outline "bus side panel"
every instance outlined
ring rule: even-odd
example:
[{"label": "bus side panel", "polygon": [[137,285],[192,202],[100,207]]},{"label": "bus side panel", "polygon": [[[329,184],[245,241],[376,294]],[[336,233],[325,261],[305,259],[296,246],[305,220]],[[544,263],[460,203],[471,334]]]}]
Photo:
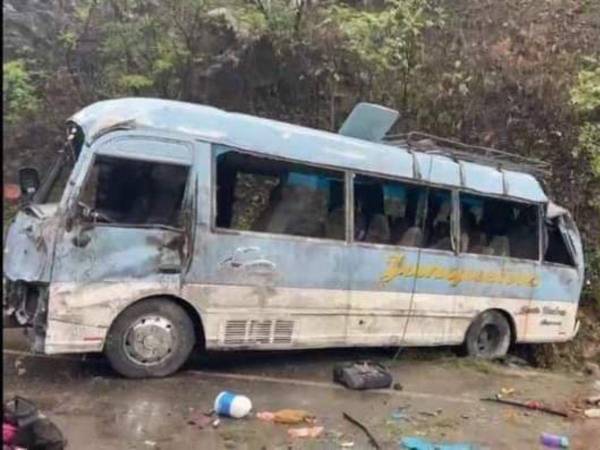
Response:
[{"label": "bus side panel", "polygon": [[411,301],[414,289],[414,274],[404,273],[400,277],[398,272],[402,267],[416,265],[418,258],[419,250],[415,248],[407,248],[400,252],[387,246],[383,247],[370,245],[356,245],[351,248],[349,299],[347,341],[348,345],[399,345],[403,343],[402,339],[410,311]]},{"label": "bus side panel", "polygon": [[184,288],[185,296],[202,305],[205,314],[203,318],[207,347],[274,348],[296,346],[335,346],[344,344],[346,331],[348,268],[347,246],[342,242],[320,241],[252,233],[218,232],[214,233],[199,233],[196,239],[195,259]]},{"label": "bus side panel", "polygon": [[518,337],[522,336],[527,328],[527,316],[518,314],[529,307],[534,291],[532,283],[538,279],[536,262],[510,260],[506,258],[464,254],[457,257],[449,252],[441,252],[424,249],[421,253],[420,263],[418,268],[413,308],[407,329],[406,342],[415,345],[437,345],[462,343],[469,326],[473,319],[484,310],[499,309],[507,313],[514,322]]},{"label": "bus side panel", "polygon": [[554,264],[541,264],[539,282],[535,288],[531,304],[528,310],[519,312],[529,316],[528,328],[520,340],[524,342],[538,342],[565,341],[574,337],[578,304],[581,291],[581,278],[576,268]]}]

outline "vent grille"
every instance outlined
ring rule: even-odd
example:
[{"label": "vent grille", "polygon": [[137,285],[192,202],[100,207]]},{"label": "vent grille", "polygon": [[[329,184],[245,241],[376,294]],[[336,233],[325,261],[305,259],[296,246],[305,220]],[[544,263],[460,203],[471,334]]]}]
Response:
[{"label": "vent grille", "polygon": [[294,325],[294,321],[280,320],[275,321],[275,326],[273,339],[273,343],[277,344],[292,343],[292,338]]},{"label": "vent grille", "polygon": [[235,320],[226,322],[225,335],[224,340],[225,344],[234,345],[239,345],[245,343],[246,327],[246,321],[240,320]]},{"label": "vent grille", "polygon": [[229,345],[260,344],[288,344],[292,342],[294,327],[294,321],[284,320],[251,320],[247,321],[241,320],[232,320],[225,323],[225,331],[223,340],[224,344]]},{"label": "vent grille", "polygon": [[268,320],[262,321],[252,320],[250,323],[250,329],[248,339],[249,342],[260,343],[264,344],[269,343],[271,333],[272,321]]}]

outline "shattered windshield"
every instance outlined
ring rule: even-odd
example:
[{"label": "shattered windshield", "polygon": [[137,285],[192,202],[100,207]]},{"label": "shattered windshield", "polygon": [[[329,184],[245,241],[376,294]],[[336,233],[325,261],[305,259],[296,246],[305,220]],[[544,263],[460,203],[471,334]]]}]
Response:
[{"label": "shattered windshield", "polygon": [[83,134],[80,128],[73,124],[70,124],[67,129],[67,138],[63,147],[58,152],[54,161],[46,173],[42,174],[43,181],[33,201],[40,204],[47,203],[55,203],[59,202],[75,162],[80,152],[83,141]]}]

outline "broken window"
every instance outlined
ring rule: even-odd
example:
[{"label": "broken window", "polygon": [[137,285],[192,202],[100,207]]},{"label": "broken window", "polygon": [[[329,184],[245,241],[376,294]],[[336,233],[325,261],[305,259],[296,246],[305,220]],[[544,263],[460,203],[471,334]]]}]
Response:
[{"label": "broken window", "polygon": [[575,265],[572,256],[568,249],[559,226],[560,216],[552,219],[546,219],[545,223],[546,247],[544,257],[544,261],[573,266]]},{"label": "broken window", "polygon": [[345,236],[344,176],[342,172],[317,168],[301,164],[259,157],[220,147],[217,157],[217,212],[216,227],[261,232],[343,240]]},{"label": "broken window", "polygon": [[424,248],[452,251],[452,245],[451,235],[452,231],[451,219],[452,215],[452,200],[451,191],[445,189],[429,188],[428,190],[427,211],[424,232]]},{"label": "broken window", "polygon": [[418,218],[420,210],[419,206],[423,203],[426,188],[416,185],[367,176],[357,175],[354,181],[354,237],[355,241],[383,244],[399,245],[411,247],[419,247],[422,243],[422,231]]},{"label": "broken window", "polygon": [[181,227],[181,209],[189,168],[185,166],[146,161],[126,159],[99,155],[95,159],[91,173],[83,189],[80,201],[93,212],[99,222],[137,225],[163,225]]},{"label": "broken window", "polygon": [[535,260],[539,259],[538,216],[538,209],[537,205],[531,205],[499,199],[469,194],[460,193],[461,215],[461,251],[466,253],[483,254]]}]

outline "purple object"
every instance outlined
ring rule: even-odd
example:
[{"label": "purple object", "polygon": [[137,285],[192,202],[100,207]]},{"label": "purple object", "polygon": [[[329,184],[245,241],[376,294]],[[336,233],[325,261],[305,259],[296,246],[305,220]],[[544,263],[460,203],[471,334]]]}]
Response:
[{"label": "purple object", "polygon": [[569,448],[569,440],[566,436],[562,436],[545,433],[541,433],[540,440],[542,444],[548,447],[555,448]]}]

